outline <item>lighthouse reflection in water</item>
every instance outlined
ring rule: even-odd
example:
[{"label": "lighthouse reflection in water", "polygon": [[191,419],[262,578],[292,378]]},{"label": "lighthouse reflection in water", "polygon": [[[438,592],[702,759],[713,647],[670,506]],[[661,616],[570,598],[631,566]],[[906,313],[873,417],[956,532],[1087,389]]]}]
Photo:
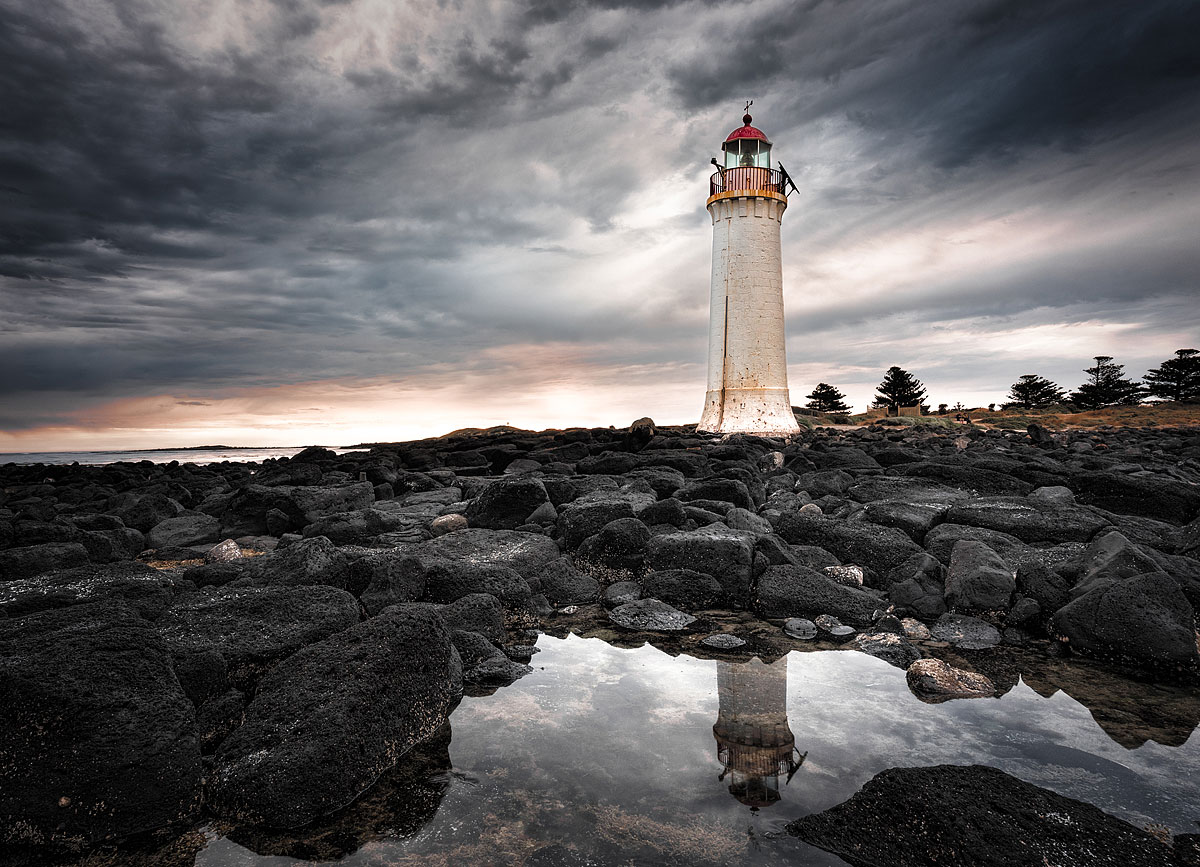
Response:
[{"label": "lighthouse reflection in water", "polygon": [[730,793],[739,801],[755,810],[780,801],[780,784],[786,785],[802,764],[807,754],[799,754],[787,718],[787,656],[767,665],[756,657],[747,663],[717,663],[719,714],[713,730],[717,745],[717,756],[723,767],[719,780],[727,782]]}]

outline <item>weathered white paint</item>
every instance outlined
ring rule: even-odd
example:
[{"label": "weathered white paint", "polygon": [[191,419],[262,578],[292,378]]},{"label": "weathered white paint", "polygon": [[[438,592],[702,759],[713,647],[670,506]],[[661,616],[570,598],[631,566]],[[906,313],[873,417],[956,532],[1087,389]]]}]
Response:
[{"label": "weathered white paint", "polygon": [[707,396],[699,430],[724,433],[788,434],[800,431],[791,409],[786,366],[780,228],[786,203],[777,197],[749,195],[715,199],[707,205],[714,226],[711,289]]}]

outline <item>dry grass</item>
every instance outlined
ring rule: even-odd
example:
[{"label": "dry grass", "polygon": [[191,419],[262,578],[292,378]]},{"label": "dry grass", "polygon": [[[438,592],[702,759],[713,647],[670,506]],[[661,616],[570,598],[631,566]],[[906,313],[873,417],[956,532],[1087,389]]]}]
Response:
[{"label": "dry grass", "polygon": [[1184,404],[1171,402],[1138,406],[1122,406],[1075,413],[1017,409],[989,412],[985,409],[970,411],[974,422],[995,427],[1024,427],[1034,422],[1053,429],[1081,428],[1093,428],[1105,425],[1140,428],[1153,427],[1177,427],[1200,426],[1200,404]]}]

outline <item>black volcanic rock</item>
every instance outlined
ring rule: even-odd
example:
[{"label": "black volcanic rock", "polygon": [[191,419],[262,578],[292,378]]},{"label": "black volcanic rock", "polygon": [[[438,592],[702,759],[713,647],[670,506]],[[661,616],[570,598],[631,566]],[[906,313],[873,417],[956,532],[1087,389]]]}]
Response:
[{"label": "black volcanic rock", "polygon": [[1047,542],[1088,541],[1109,522],[1089,510],[1075,506],[1049,504],[1015,497],[990,497],[954,504],[945,516],[947,523],[985,528],[1006,533],[1026,542]]},{"label": "black volcanic rock", "polygon": [[66,607],[109,599],[122,601],[144,618],[152,620],[160,616],[169,606],[180,588],[172,578],[140,562],[121,562],[108,564],[94,564],[46,573],[29,579],[0,583],[0,610],[12,618],[42,610]]},{"label": "black volcanic rock", "polygon": [[867,625],[872,622],[874,611],[887,607],[881,598],[866,590],[841,584],[820,572],[800,566],[784,565],[770,567],[757,581],[755,589],[754,610],[762,616],[772,618],[785,618],[811,615],[828,614],[855,625]]},{"label": "black volcanic rock", "polygon": [[18,580],[28,578],[53,570],[70,568],[86,564],[90,561],[86,548],[78,542],[50,542],[46,543],[15,547],[0,551],[0,582]]},{"label": "black volcanic rock", "polygon": [[711,575],[686,569],[674,569],[647,573],[642,582],[642,587],[644,596],[658,599],[680,610],[691,612],[716,607],[724,597],[724,587]]},{"label": "black volcanic rock", "polygon": [[1197,645],[1193,608],[1172,578],[1164,573],[1155,572],[1100,584],[1059,609],[1052,618],[1051,629],[1057,635],[1067,640],[1072,650],[1087,656],[1116,659],[1154,667],[1177,667],[1194,668],[1198,662]]},{"label": "black volcanic rock", "polygon": [[411,548],[414,553],[469,563],[496,565],[511,568],[524,578],[533,578],[549,563],[562,555],[558,546],[545,536],[522,532],[470,528],[449,533]]},{"label": "black volcanic rock", "polygon": [[167,647],[176,660],[181,682],[190,695],[201,701],[210,690],[222,688],[226,679],[246,689],[277,662],[305,646],[320,641],[359,622],[359,603],[347,592],[326,586],[297,587],[232,587],[208,588],[180,598],[155,624]]},{"label": "black volcanic rock", "polygon": [[786,826],[789,833],[841,857],[855,867],[894,867],[900,865],[939,867],[1043,867],[1047,864],[1076,864],[1091,867],[1168,867],[1172,855],[1169,845],[1091,805],[1048,791],[990,767],[943,765],[919,768],[894,768],[880,772],[851,799],[824,812],[803,817]]},{"label": "black volcanic rock", "polygon": [[789,543],[819,546],[834,554],[845,564],[858,565],[879,574],[889,572],[914,554],[921,553],[921,548],[902,531],[865,522],[849,522],[820,515],[812,515],[796,512],[784,512],[775,524],[778,534]]},{"label": "black volcanic rock", "polygon": [[217,814],[240,823],[286,828],[298,827],[347,805],[395,765],[398,759],[443,726],[461,690],[461,664],[449,633],[436,613],[422,606],[398,606],[292,655],[266,676],[245,712],[245,722],[221,744],[207,787],[207,801]]},{"label": "black volcanic rock", "polygon": [[526,523],[530,515],[542,504],[550,501],[547,492],[541,480],[531,477],[517,477],[503,479],[489,484],[478,497],[467,507],[466,516],[470,526],[498,530],[512,530]]},{"label": "black volcanic rock", "polygon": [[646,548],[645,565],[653,571],[685,569],[708,574],[714,577],[723,589],[725,603],[739,608],[748,606],[752,574],[754,538],[753,534],[721,528],[703,528],[689,532],[674,532],[657,535],[651,538]]},{"label": "black volcanic rock", "polygon": [[1146,477],[1113,472],[1085,472],[1071,476],[1067,484],[1075,493],[1080,503],[1098,506],[1112,512],[1153,518],[1177,525],[1185,524],[1196,518],[1200,510],[1200,486],[1157,475]]},{"label": "black volcanic rock", "polygon": [[561,606],[586,603],[596,600],[600,593],[600,584],[594,578],[579,571],[569,557],[562,557],[547,565],[537,576],[538,591],[546,597],[553,606]]},{"label": "black volcanic rock", "polygon": [[201,765],[193,705],[181,689],[165,646],[151,625],[122,603],[96,602],[0,621],[0,705],[5,709],[0,734],[0,841],[5,848],[21,846],[79,848],[112,836],[123,836],[191,819],[198,811]]}]

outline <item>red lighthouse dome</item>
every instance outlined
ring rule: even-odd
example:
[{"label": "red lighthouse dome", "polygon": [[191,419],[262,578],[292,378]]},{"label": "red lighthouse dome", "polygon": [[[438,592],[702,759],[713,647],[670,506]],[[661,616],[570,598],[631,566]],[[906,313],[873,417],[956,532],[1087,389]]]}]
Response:
[{"label": "red lighthouse dome", "polygon": [[743,126],[736,129],[730,133],[726,140],[727,143],[739,139],[758,139],[770,145],[771,143],[765,133],[750,125],[753,119],[751,115],[747,113],[743,117]]}]

